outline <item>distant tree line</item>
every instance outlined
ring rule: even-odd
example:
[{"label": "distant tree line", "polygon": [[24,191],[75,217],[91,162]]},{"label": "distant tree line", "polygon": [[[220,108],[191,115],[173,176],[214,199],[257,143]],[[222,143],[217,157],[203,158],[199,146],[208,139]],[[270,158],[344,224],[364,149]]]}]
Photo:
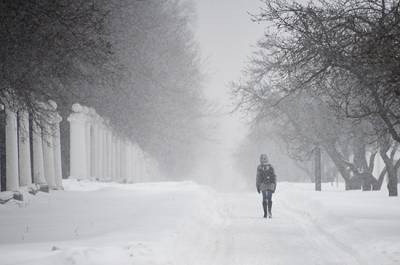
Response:
[{"label": "distant tree line", "polygon": [[[269,160],[275,167],[276,174],[279,176],[279,181],[302,182],[315,182],[313,159],[302,152],[302,149],[291,145],[288,141],[285,141],[276,129],[274,125],[266,123],[259,123],[252,128],[247,136],[242,141],[234,154],[235,168],[241,175],[245,177],[246,182],[250,188],[253,188],[255,176],[260,154],[267,153]],[[328,155],[324,152],[322,155],[322,182],[332,184],[337,181],[338,172]]]},{"label": "distant tree line", "polygon": [[[234,85],[233,93],[236,97],[238,108],[252,116],[256,123],[261,124],[272,121],[278,135],[288,145],[288,152],[293,158],[307,160],[316,146],[324,149],[345,181],[348,189],[361,185],[365,189],[379,189],[387,175],[387,185],[390,196],[397,196],[398,170],[400,163],[396,154],[400,140],[400,18],[399,1],[375,0],[346,0],[330,1],[316,0],[305,4],[294,1],[278,0],[264,1],[260,13],[253,16],[253,20],[266,25],[265,37],[257,44],[259,48],[253,57],[246,72],[246,80]],[[386,168],[378,175],[373,175],[375,157],[379,154],[384,162]]]},{"label": "distant tree line", "polygon": [[153,0],[90,0],[0,0],[0,7],[0,101],[16,111],[23,109],[28,110],[34,120],[39,120],[48,110],[40,103],[52,99],[57,103],[64,120],[62,126],[64,155],[68,150],[68,123],[65,121],[73,103],[78,102],[95,108],[99,114],[108,119],[112,127],[123,135],[139,143],[141,147],[156,158],[166,173],[176,177],[185,174],[190,168],[191,157],[197,137],[202,134],[198,120],[202,115],[203,100],[201,92],[202,75],[199,69],[199,58],[197,48],[192,34],[193,24],[193,8],[190,1],[182,0],[161,1]]}]

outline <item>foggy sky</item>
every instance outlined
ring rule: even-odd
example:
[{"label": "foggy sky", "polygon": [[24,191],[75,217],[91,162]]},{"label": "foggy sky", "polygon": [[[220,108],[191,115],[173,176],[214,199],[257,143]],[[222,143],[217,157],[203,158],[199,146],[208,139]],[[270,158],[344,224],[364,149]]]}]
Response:
[{"label": "foggy sky", "polygon": [[[206,79],[205,92],[208,99],[220,108],[225,113],[229,112],[232,108],[229,92],[229,83],[240,79],[242,71],[246,65],[248,58],[255,49],[256,42],[263,36],[263,26],[251,21],[251,17],[248,12],[255,13],[261,5],[260,1],[256,0],[196,0],[197,19],[196,28],[196,36],[199,43],[203,60],[203,69],[207,75]],[[232,170],[233,168],[231,156],[246,133],[246,125],[240,121],[239,115],[233,115],[226,114],[217,117],[218,126],[216,138],[217,138],[217,144],[212,146],[211,152],[217,157],[218,163],[213,170],[213,173],[217,172],[219,176],[230,177],[235,174]],[[206,161],[209,163],[213,161]]]}]

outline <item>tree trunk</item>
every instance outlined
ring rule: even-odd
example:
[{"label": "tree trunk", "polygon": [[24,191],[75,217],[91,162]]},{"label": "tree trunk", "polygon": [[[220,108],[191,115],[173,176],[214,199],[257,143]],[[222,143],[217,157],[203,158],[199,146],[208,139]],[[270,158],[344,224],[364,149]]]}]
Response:
[{"label": "tree trunk", "polygon": [[393,164],[393,160],[388,157],[385,151],[381,151],[380,154],[385,164],[388,177],[388,182],[387,186],[389,194],[389,196],[398,196],[398,191],[397,186],[398,182],[397,175],[397,171],[395,165]]},{"label": "tree trunk", "polygon": [[346,165],[342,160],[340,156],[335,148],[328,144],[329,145],[325,145],[324,148],[327,153],[337,168],[339,172],[343,178],[345,182],[345,189],[348,190],[352,189],[352,187],[350,179],[350,172],[347,170]]},{"label": "tree trunk", "polygon": [[378,182],[374,176],[370,173],[369,172],[365,172],[361,174],[361,176],[363,181],[362,186],[362,190],[365,191],[377,190]]},{"label": "tree trunk", "polygon": [[321,191],[321,151],[320,147],[316,147],[315,152],[315,190],[317,191]]},{"label": "tree trunk", "polygon": [[377,190],[380,190],[382,186],[383,182],[387,172],[386,167],[382,170],[382,171],[378,179]]},{"label": "tree trunk", "polygon": [[397,187],[398,185],[398,181],[396,171],[392,165],[388,170],[388,182],[387,186],[389,194],[389,196],[398,196],[398,191]]}]

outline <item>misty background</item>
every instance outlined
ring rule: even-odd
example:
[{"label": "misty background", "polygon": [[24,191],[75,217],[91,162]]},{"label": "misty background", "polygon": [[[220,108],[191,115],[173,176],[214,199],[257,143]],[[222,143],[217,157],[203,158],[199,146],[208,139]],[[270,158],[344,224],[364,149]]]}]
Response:
[{"label": "misty background", "polygon": [[54,100],[62,117],[61,130],[63,177],[69,177],[69,124],[67,120],[72,104],[76,102],[92,107],[111,124],[120,135],[136,142],[159,162],[160,170],[169,180],[189,179],[227,189],[242,188],[254,181],[259,152],[267,152],[281,179],[303,179],[290,174],[288,161],[270,135],[263,135],[263,144],[243,153],[250,122],[234,111],[231,92],[231,83],[240,79],[245,65],[263,33],[264,26],[253,22],[249,13],[257,13],[260,5],[259,1],[187,1],[98,1],[87,3],[78,0],[67,4],[60,1],[39,5],[29,1],[1,2],[3,13],[1,30],[10,34],[3,42],[1,98],[4,104],[16,110],[27,109],[32,115],[32,120],[43,120],[47,110],[38,102],[50,99]]},{"label": "misty background", "polygon": [[[3,105],[15,112],[28,111],[32,121],[45,122],[51,108],[42,102],[54,100],[63,119],[61,123],[61,146],[64,178],[69,177],[69,124],[67,120],[72,104],[77,102],[95,109],[121,138],[132,140],[157,161],[159,169],[166,180],[192,180],[225,189],[252,187],[260,153],[267,153],[280,181],[313,181],[315,154],[322,149],[322,180],[330,182],[344,180],[347,188],[360,188],[362,181],[380,189],[387,174],[394,195],[397,186],[398,108],[396,45],[396,6],[375,1],[332,3],[328,2],[308,3],[284,1],[193,1],[189,0],[161,1],[92,1],[75,0],[69,3],[46,1],[1,1],[2,21],[0,30],[5,33],[1,45],[0,97]],[[329,33],[324,27],[332,26],[324,20],[326,11],[347,12],[354,29],[343,28],[343,36],[357,38],[356,42],[346,42],[334,25]],[[351,5],[365,6],[366,13],[354,14]],[[377,35],[377,28],[386,28],[388,35]],[[358,16],[365,16],[368,23],[357,21]],[[296,14],[294,10],[302,10],[304,17]],[[6,160],[3,144],[2,163]],[[5,133],[3,129],[1,135],[4,144]],[[5,112],[0,120],[5,124]],[[311,17],[317,11],[320,16]]]},{"label": "misty background", "polygon": [[186,264],[242,265],[267,264],[400,264],[399,185],[400,151],[400,0],[315,0],[311,1],[269,0],[0,0],[0,264],[73,264],[77,265]]},{"label": "misty background", "polygon": [[272,132],[260,134],[256,137],[251,132],[252,120],[235,110],[231,93],[233,81],[241,80],[246,65],[257,48],[257,43],[263,36],[265,29],[265,25],[252,21],[252,15],[259,13],[262,6],[261,1],[247,1],[243,0],[233,1],[222,0],[218,1],[206,0],[202,1],[196,1],[197,15],[195,32],[204,62],[202,68],[206,76],[204,83],[204,93],[215,114],[207,120],[216,127],[211,137],[213,141],[206,144],[205,153],[199,169],[195,174],[195,180],[226,189],[253,188],[255,179],[256,168],[259,163],[259,157],[261,153],[267,153],[271,162],[276,168],[279,180],[286,181],[309,181],[313,174],[311,171],[305,172],[296,165],[298,164],[287,156],[282,142]]}]

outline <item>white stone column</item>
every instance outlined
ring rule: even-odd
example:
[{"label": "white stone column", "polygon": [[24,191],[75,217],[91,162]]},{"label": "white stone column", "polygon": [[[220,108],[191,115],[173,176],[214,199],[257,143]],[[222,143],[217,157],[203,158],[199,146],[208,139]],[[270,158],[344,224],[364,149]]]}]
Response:
[{"label": "white stone column", "polygon": [[92,141],[93,145],[92,150],[93,150],[92,154],[93,168],[93,176],[95,180],[99,179],[99,174],[98,170],[99,164],[99,147],[98,142],[99,134],[97,120],[95,120],[93,126],[93,130]]},{"label": "white stone column", "polygon": [[98,119],[96,126],[96,142],[95,140],[96,146],[96,169],[95,167],[96,177],[100,180],[102,180],[102,162],[103,164],[102,157],[103,147],[101,139],[102,138],[101,133],[101,119]]},{"label": "white stone column", "polygon": [[101,127],[101,135],[102,153],[102,166],[101,170],[102,174],[101,173],[103,181],[107,180],[107,174],[108,168],[107,170],[108,165],[107,156],[107,135],[106,128],[103,123]]},{"label": "white stone column", "polygon": [[137,163],[136,144],[134,143],[132,143],[132,154],[131,158],[132,170],[132,176],[133,182],[137,182],[137,172],[136,174],[137,167]]},{"label": "white stone column", "polygon": [[57,112],[57,104],[53,100],[49,100],[44,106],[48,111],[48,115],[42,118],[47,120],[42,120],[42,134],[43,142],[42,140],[43,148],[43,152],[44,174],[47,182],[50,188],[55,189],[59,188],[56,181],[57,177],[56,168],[55,157],[55,153],[56,139],[59,134],[56,129],[60,119]]},{"label": "white stone column", "polygon": [[33,121],[32,128],[32,136],[33,158],[32,156],[33,164],[33,179],[35,184],[42,185],[46,185],[47,183],[44,177],[44,171],[43,154],[42,133],[41,126],[36,122],[38,121]]},{"label": "white stone column", "polygon": [[127,172],[126,167],[127,169],[126,156],[126,141],[121,139],[120,142],[120,180],[124,182],[126,182],[128,178],[127,177]]},{"label": "white stone column", "polygon": [[54,189],[56,188],[55,176],[54,159],[54,145],[53,138],[54,132],[52,127],[48,122],[50,121],[44,121],[43,124],[43,131],[42,135],[43,139],[42,143],[43,153],[44,175],[48,185],[49,185],[49,188]]},{"label": "white stone column", "polygon": [[140,148],[139,146],[138,150],[137,155],[138,153],[137,159],[138,163],[137,164],[138,182],[142,182],[143,180],[143,153],[141,149]]},{"label": "white stone column", "polygon": [[106,133],[104,123],[102,123],[100,127],[100,136],[101,154],[101,161],[100,168],[101,176],[103,180],[106,180],[107,163],[106,152]]},{"label": "white stone column", "polygon": [[154,161],[148,154],[146,159],[147,161],[147,174],[148,179],[152,180],[150,181],[155,181],[156,179],[155,170],[155,166]]},{"label": "white stone column", "polygon": [[134,182],[138,182],[139,171],[138,160],[138,151],[137,144],[134,144],[133,147],[133,156],[132,160],[133,166],[133,174]]},{"label": "white stone column", "polygon": [[103,178],[103,153],[102,132],[102,128],[101,130],[102,123],[102,119],[98,116],[96,120],[95,129],[94,127],[94,132],[95,142],[94,140],[95,146],[95,155],[94,153],[95,161],[95,177],[99,179],[99,180]]},{"label": "white stone column", "polygon": [[108,127],[107,130],[106,135],[106,139],[107,163],[107,176],[106,176],[109,181],[113,180],[112,179],[112,150],[111,146],[112,140],[112,136],[111,132]]},{"label": "white stone column", "polygon": [[105,140],[106,144],[105,154],[106,156],[106,169],[105,176],[107,180],[111,180],[112,178],[112,165],[111,158],[112,154],[111,143],[111,132],[107,126],[105,134],[106,134]]},{"label": "white stone column", "polygon": [[16,113],[7,108],[5,109],[6,117],[6,124],[5,128],[6,140],[6,191],[14,191],[18,190],[19,186],[18,161],[18,149],[17,126],[17,117]]},{"label": "white stone column", "polygon": [[91,170],[92,178],[94,179],[98,179],[99,175],[98,174],[98,159],[99,155],[98,150],[98,132],[97,121],[95,120],[93,120],[91,132]]},{"label": "white stone column", "polygon": [[116,148],[115,153],[116,161],[115,166],[116,164],[116,181],[120,182],[121,180],[121,155],[120,150],[121,146],[119,137],[117,137],[116,140]]},{"label": "white stone column", "polygon": [[29,115],[27,111],[19,111],[19,141],[19,168],[20,186],[28,186],[32,184],[31,160],[30,145],[29,121]]},{"label": "white stone column", "polygon": [[62,166],[61,155],[60,130],[60,122],[62,121],[62,117],[57,113],[56,113],[54,121],[54,134],[53,138],[54,148],[54,159],[55,177],[56,188],[61,189],[63,188],[62,183]]},{"label": "white stone column", "polygon": [[117,144],[116,138],[114,134],[114,132],[111,139],[111,173],[111,177],[112,181],[116,181],[117,179],[117,175],[116,158],[116,149],[117,151],[116,142]]},{"label": "white stone column", "polygon": [[144,169],[145,171],[145,175],[144,173],[146,181],[151,181],[150,177],[151,177],[149,173],[150,167],[147,155],[147,153],[145,157],[144,161],[145,159],[144,165],[145,165]]},{"label": "white stone column", "polygon": [[[0,111],[4,111],[5,110],[4,105],[0,103]],[[1,171],[1,167],[2,169],[5,165],[4,166],[0,160],[0,173]],[[2,184],[0,180],[0,192],[2,189]],[[1,181],[1,177],[0,175],[0,179]]]},{"label": "white stone column", "polygon": [[131,149],[132,145],[130,141],[126,141],[126,161],[126,178],[128,181],[128,183],[132,183],[133,182],[132,169],[132,151]]},{"label": "white stone column", "polygon": [[78,104],[74,104],[72,107],[73,113],[67,118],[70,123],[70,175],[72,178],[83,179],[87,178],[88,166],[87,160],[86,141],[86,115],[82,106]]},{"label": "white stone column", "polygon": [[146,158],[146,154],[142,149],[141,151],[141,176],[142,182],[147,181],[148,181],[147,176],[147,169]]},{"label": "white stone column", "polygon": [[131,156],[130,160],[131,166],[131,170],[132,182],[136,182],[136,153],[135,144],[133,143],[131,143]]},{"label": "white stone column", "polygon": [[92,157],[92,142],[91,131],[92,123],[90,119],[90,116],[87,116],[86,122],[85,125],[85,134],[86,154],[86,159],[87,165],[86,170],[87,170],[86,174],[86,178],[91,179],[92,179],[93,162]]},{"label": "white stone column", "polygon": [[113,162],[112,164],[113,158],[113,149],[112,145],[113,141],[112,132],[109,127],[109,129],[107,138],[108,152],[108,176],[107,176],[111,182],[113,175]]}]

